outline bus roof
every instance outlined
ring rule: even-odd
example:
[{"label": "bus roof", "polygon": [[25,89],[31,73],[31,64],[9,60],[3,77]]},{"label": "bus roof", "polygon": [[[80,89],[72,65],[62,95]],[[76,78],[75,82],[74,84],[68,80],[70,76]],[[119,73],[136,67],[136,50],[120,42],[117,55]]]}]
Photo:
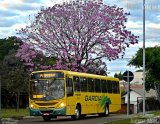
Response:
[{"label": "bus roof", "polygon": [[50,72],[65,72],[63,73],[73,75],[82,76],[87,75],[89,77],[95,77],[95,76],[99,78],[107,78],[113,80],[119,80],[119,79],[114,77],[101,75],[93,74],[81,72],[70,71],[66,70],[43,70],[39,71],[34,71],[31,73],[37,73]]}]

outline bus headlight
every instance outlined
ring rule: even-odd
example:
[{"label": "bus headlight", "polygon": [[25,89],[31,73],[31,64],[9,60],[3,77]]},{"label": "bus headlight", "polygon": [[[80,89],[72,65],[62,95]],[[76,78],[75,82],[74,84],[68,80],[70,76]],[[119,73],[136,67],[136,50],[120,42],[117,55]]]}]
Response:
[{"label": "bus headlight", "polygon": [[32,108],[34,108],[34,105],[32,104],[29,106]]},{"label": "bus headlight", "polygon": [[59,106],[61,108],[65,106],[66,105],[62,102]]}]

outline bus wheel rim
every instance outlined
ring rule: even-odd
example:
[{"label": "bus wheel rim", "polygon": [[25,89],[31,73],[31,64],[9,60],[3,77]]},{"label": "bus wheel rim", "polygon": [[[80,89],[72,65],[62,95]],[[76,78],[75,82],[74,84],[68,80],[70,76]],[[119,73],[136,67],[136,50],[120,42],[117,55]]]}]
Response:
[{"label": "bus wheel rim", "polygon": [[75,111],[76,118],[79,118],[79,110],[77,108]]},{"label": "bus wheel rim", "polygon": [[105,109],[106,115],[108,115],[109,111],[108,112],[108,107],[106,105],[106,111]]}]

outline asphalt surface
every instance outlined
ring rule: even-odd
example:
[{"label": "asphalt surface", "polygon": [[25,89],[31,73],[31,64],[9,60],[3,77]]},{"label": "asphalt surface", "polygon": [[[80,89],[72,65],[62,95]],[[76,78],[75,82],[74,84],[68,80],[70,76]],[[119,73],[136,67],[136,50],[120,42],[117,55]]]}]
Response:
[{"label": "asphalt surface", "polygon": [[96,115],[91,115],[87,116],[84,118],[80,120],[73,121],[70,117],[59,117],[56,119],[52,119],[51,121],[47,122],[46,122],[41,118],[43,117],[39,117],[23,118],[22,120],[18,120],[18,124],[40,124],[38,123],[49,124],[53,123],[56,124],[104,124],[105,122],[109,122],[113,121],[118,120],[129,118],[133,118],[131,117],[135,115],[129,115],[127,118],[127,115],[123,114],[110,114],[110,116],[108,117],[99,117]]}]

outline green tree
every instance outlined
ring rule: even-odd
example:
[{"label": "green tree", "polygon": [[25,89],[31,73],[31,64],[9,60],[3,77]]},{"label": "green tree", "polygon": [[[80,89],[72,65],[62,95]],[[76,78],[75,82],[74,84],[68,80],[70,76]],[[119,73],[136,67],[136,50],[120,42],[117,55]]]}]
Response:
[{"label": "green tree", "polygon": [[19,46],[15,44],[19,44],[22,42],[18,40],[17,39],[15,36],[11,36],[13,37],[3,38],[5,39],[0,39],[0,60],[3,60],[6,55],[8,54],[11,49],[18,49]]},{"label": "green tree", "polygon": [[28,76],[24,69],[24,67],[22,63],[15,57],[16,51],[17,50],[13,49],[11,50],[10,50],[8,54],[4,57],[3,62],[3,66],[1,68],[3,72],[2,75],[2,84],[3,88],[8,90],[9,92],[16,93],[17,97],[16,101],[17,105],[16,109],[18,112],[19,108],[19,100],[20,92],[27,91],[27,90],[23,88],[28,88],[24,85],[26,85],[25,82],[26,81]]},{"label": "green tree", "polygon": [[[19,109],[19,100],[20,92],[26,92],[28,91],[28,87],[27,83],[29,75],[29,73],[25,70],[28,70],[28,66],[24,65],[24,63],[20,61],[20,59],[16,57],[17,51],[22,44],[22,42],[15,37],[8,37],[10,38],[0,39],[0,74],[2,78],[2,89],[6,89],[4,90],[13,93],[13,92],[17,94],[17,96],[18,96],[16,100],[17,106],[17,112]],[[42,54],[37,54],[37,55],[34,59],[34,64],[36,63],[36,65],[42,65],[47,66],[54,63],[55,62],[55,58],[53,57],[47,57]],[[35,67],[36,70],[39,70],[39,67],[34,65]]]},{"label": "green tree", "polygon": [[[145,57],[146,67],[145,65],[146,71],[146,84],[145,86],[147,90],[148,90],[152,88],[154,89],[155,84],[160,83],[160,47],[158,46],[154,46],[156,47],[149,47],[145,49]],[[128,65],[134,66],[140,68],[138,67],[143,67],[143,50],[144,49],[140,48],[132,59],[130,60]]]},{"label": "green tree", "polygon": [[120,73],[116,73],[115,72],[114,77],[119,78],[119,80],[122,80],[123,79],[123,75],[120,71]]},{"label": "green tree", "polygon": [[[16,77],[14,76],[16,75],[12,76],[13,74],[11,73],[15,73],[17,72],[15,68],[19,68],[19,66],[22,66],[23,68],[22,63],[17,60],[15,56],[16,50],[17,50],[19,46],[22,42],[19,40],[14,36],[6,38],[3,39],[0,39],[0,73],[2,76],[2,88],[3,88],[10,91],[12,88],[12,90],[22,85],[16,85],[15,83],[13,87],[12,85],[14,84],[10,82],[14,80],[12,80],[12,77]],[[17,76],[21,74],[23,73],[17,73]]]}]

